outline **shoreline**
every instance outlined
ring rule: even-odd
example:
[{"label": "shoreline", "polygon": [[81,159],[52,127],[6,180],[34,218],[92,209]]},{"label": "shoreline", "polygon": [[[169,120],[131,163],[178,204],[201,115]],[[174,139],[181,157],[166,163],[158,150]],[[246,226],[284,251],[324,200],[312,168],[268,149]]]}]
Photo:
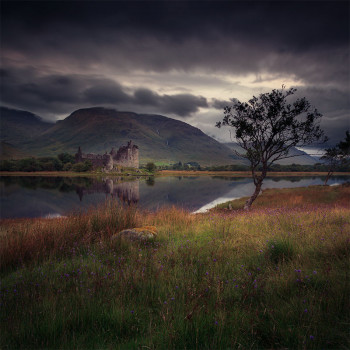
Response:
[{"label": "shoreline", "polygon": [[[102,177],[106,176],[115,177],[147,177],[154,176],[158,177],[167,176],[216,176],[239,177],[251,177],[251,171],[198,171],[176,170],[161,170],[153,174],[131,174],[109,173],[79,173],[59,171],[54,171],[50,172],[46,171],[38,172],[0,172],[0,176],[30,176],[75,177]],[[274,172],[272,171],[267,173],[267,177],[275,176],[276,177],[313,176],[327,176],[327,172]],[[349,176],[350,172],[334,172],[331,176]]]},{"label": "shoreline", "polygon": [[[156,175],[161,176],[170,176],[174,175],[176,176],[180,175],[185,176],[206,176],[204,175],[210,176],[214,176],[219,175],[217,176],[244,177],[251,177],[251,171],[185,171],[181,170],[177,171],[169,170],[162,170]],[[272,172],[268,172],[266,177],[274,176],[278,177],[279,176],[283,177],[290,176],[290,177],[297,176],[327,176],[328,172],[274,172],[270,171]],[[340,175],[349,176],[350,172],[334,172],[331,176],[342,176]]]},{"label": "shoreline", "polygon": [[128,173],[124,174],[116,173],[97,173],[83,172],[79,173],[59,171],[55,171],[49,172],[50,171],[34,172],[8,172],[2,171],[4,172],[0,172],[0,177],[3,176],[36,176],[59,177],[103,177],[107,176],[116,177],[131,177],[129,178],[138,177],[147,177],[154,176],[151,174],[138,174]]},{"label": "shoreline", "polygon": [[[278,196],[286,192],[287,196],[295,194],[306,191],[311,191],[318,187],[320,192],[328,191],[331,188],[341,188],[343,184],[337,184],[333,185],[315,185],[299,187],[266,188],[261,191],[258,197],[259,201],[262,196],[271,195]],[[193,215],[197,215],[208,214],[214,210],[217,209],[229,208],[229,204],[236,202],[242,208],[236,208],[233,210],[241,209],[243,210],[244,203],[250,196],[240,196],[242,197],[227,198],[223,201],[217,201],[217,199],[209,203],[194,211],[188,211],[188,214]],[[57,220],[68,219],[73,212],[66,215],[52,216],[26,217],[16,217],[0,218],[0,224],[7,224],[11,223],[16,224],[23,222],[53,221]],[[102,202],[99,206],[91,208],[91,212],[98,211],[103,204]],[[269,208],[269,205],[258,208],[256,208],[256,204],[252,209],[265,209]],[[154,214],[167,208],[168,207],[160,208],[153,213]],[[145,210],[134,207],[138,211],[145,214]],[[179,207],[173,206],[178,210],[182,210],[180,205]]]}]

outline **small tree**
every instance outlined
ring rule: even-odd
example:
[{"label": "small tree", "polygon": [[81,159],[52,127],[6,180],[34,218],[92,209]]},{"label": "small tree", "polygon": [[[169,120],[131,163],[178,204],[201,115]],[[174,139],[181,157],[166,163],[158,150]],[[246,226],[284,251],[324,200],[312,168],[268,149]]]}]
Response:
[{"label": "small tree", "polygon": [[325,180],[324,185],[326,185],[329,179],[337,167],[342,165],[346,165],[350,163],[350,132],[346,130],[346,136],[344,141],[340,141],[335,147],[326,149],[326,153],[320,158],[327,163],[328,167],[328,173]]},{"label": "small tree", "polygon": [[147,163],[145,167],[146,167],[147,171],[152,172],[150,173],[154,173],[156,169],[156,165],[154,163],[150,162],[148,163]]},{"label": "small tree", "polygon": [[57,158],[64,164],[70,163],[73,164],[75,163],[75,157],[72,155],[68,153],[62,153],[58,154]]},{"label": "small tree", "polygon": [[92,170],[93,166],[92,162],[89,160],[87,160],[84,162],[75,163],[72,167],[72,171],[77,172],[86,172]]},{"label": "small tree", "polygon": [[[320,140],[326,141],[318,124],[319,120],[322,116],[316,109],[312,110],[309,102],[304,98],[297,99],[293,104],[287,104],[287,98],[295,93],[296,89],[292,88],[286,91],[283,86],[281,90],[272,90],[272,92],[260,94],[258,98],[254,96],[248,103],[244,103],[237,101],[231,106],[225,107],[223,121],[216,124],[217,128],[226,125],[234,128],[236,139],[241,148],[247,152],[243,154],[236,153],[249,160],[251,172],[255,187],[254,193],[245,203],[245,209],[249,210],[252,204],[259,194],[265,177],[270,166],[278,160],[291,157],[289,154],[291,148],[297,146],[305,146]],[[261,172],[257,173],[258,167],[261,167]]]}]

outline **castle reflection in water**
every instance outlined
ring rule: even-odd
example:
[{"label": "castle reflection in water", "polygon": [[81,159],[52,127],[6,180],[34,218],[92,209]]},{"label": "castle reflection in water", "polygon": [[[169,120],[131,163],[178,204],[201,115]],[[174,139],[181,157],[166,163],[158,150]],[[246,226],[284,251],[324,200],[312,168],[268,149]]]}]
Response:
[{"label": "castle reflection in water", "polygon": [[110,197],[114,199],[118,198],[124,203],[130,204],[134,204],[138,203],[140,198],[139,191],[139,181],[137,180],[125,182],[122,182],[121,178],[103,178],[98,181],[94,181],[87,186],[76,186],[76,191],[81,201],[85,195],[93,194],[98,193],[106,193],[106,198]]}]

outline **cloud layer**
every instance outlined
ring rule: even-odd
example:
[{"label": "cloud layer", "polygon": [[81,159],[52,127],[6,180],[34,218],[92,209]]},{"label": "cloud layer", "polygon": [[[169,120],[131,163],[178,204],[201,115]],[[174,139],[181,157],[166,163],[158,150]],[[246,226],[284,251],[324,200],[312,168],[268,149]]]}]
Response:
[{"label": "cloud layer", "polygon": [[107,105],[121,109],[168,114],[209,128],[209,122],[214,126],[219,111],[231,98],[245,99],[285,84],[296,86],[325,114],[324,125],[332,132],[333,138],[340,138],[344,128],[349,126],[349,66],[349,1],[295,1],[277,2],[257,1],[241,2],[185,1],[129,2],[125,1],[49,2],[3,1],[1,5],[2,35],[2,50],[1,95],[2,103],[11,107],[27,109],[50,119],[68,114],[77,108],[96,105]]},{"label": "cloud layer", "polygon": [[209,106],[205,97],[189,94],[161,95],[147,88],[139,88],[132,91],[124,86],[113,80],[81,75],[46,75],[42,77],[35,71],[28,69],[3,69],[0,71],[2,83],[2,89],[1,93],[3,100],[6,104],[15,105],[19,108],[39,111],[45,115],[51,115],[53,110],[59,113],[85,106],[94,106],[99,105],[127,107],[134,106],[138,109],[139,108],[151,107],[155,110],[176,115],[182,117],[188,117],[192,114],[198,111],[201,107],[205,108]]}]

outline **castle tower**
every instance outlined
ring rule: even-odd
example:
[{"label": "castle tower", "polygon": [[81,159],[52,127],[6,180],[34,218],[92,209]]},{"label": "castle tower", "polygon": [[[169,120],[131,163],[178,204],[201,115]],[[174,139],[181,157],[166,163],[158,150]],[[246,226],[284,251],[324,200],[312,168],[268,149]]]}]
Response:
[{"label": "castle tower", "polygon": [[128,145],[120,147],[118,151],[114,157],[113,158],[115,162],[116,165],[120,165],[120,166],[137,168],[139,167],[139,163],[138,146],[134,145],[132,141],[131,140],[126,144]]},{"label": "castle tower", "polygon": [[110,153],[110,154],[113,158],[117,153],[114,148],[113,146]]},{"label": "castle tower", "polygon": [[132,147],[132,167],[137,168],[138,170],[139,166],[139,150],[138,146],[134,145]]},{"label": "castle tower", "polygon": [[76,163],[82,162],[82,153],[81,148],[79,145],[77,153],[75,155],[75,159]]}]

